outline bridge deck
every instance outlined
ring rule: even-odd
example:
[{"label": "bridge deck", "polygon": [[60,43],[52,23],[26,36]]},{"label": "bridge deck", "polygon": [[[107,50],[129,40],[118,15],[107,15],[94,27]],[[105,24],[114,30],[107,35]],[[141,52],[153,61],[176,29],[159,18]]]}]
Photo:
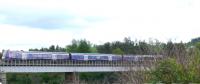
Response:
[{"label": "bridge deck", "polygon": [[0,61],[0,66],[131,66],[144,65],[154,62],[152,61],[146,61],[148,60],[142,61],[85,61],[69,60],[57,60],[59,61],[51,60],[13,60],[11,61]]},{"label": "bridge deck", "polygon": [[62,60],[58,61],[50,60],[13,60],[11,61],[1,61],[0,64],[0,70],[1,72],[12,73],[32,72],[107,72],[122,71],[126,71],[130,69],[137,70],[145,67],[151,63],[153,62],[147,61],[111,61],[80,61]]},{"label": "bridge deck", "polygon": [[[130,68],[126,67],[71,67],[57,66],[51,67],[53,66],[44,66],[46,67],[42,66],[44,67],[40,66],[11,66],[13,67],[9,66],[3,66],[5,67],[0,66],[0,70],[1,72],[10,73],[33,73],[48,72],[111,72],[126,71],[130,70]],[[132,67],[131,70],[135,70],[144,69],[144,67]]]}]

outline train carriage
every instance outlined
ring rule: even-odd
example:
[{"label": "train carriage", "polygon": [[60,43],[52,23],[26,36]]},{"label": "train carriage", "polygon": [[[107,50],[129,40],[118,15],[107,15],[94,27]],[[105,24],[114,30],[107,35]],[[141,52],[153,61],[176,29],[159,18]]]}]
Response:
[{"label": "train carriage", "polygon": [[82,61],[137,61],[152,60],[163,57],[161,55],[156,57],[152,55],[123,55],[107,54],[91,53],[74,53],[58,52],[37,52],[29,51],[31,52],[19,51],[13,51],[7,50],[3,52],[3,54],[2,59],[7,60],[65,60]]},{"label": "train carriage", "polygon": [[17,51],[11,51],[7,50],[9,51],[5,51],[4,50],[2,59],[7,60],[68,60],[69,58],[69,54],[65,53],[66,54],[62,53],[58,53],[46,52],[31,52]]}]

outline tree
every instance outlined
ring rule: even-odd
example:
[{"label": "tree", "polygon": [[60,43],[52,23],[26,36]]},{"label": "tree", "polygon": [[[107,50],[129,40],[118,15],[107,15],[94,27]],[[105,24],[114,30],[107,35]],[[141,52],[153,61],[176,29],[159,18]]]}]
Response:
[{"label": "tree", "polygon": [[[200,62],[200,51],[194,48],[188,49],[188,52],[184,53],[186,56],[187,57],[182,57],[182,56],[178,57],[171,57],[161,61],[158,64],[155,68],[155,69],[151,71],[149,77],[150,75],[150,81],[153,83],[163,83],[167,84],[176,83],[186,84],[193,83],[200,83],[200,66],[199,68]],[[183,59],[181,60],[179,60],[180,57]],[[180,55],[182,54],[178,54],[176,55]],[[178,50],[177,52],[179,52]]]},{"label": "tree", "polygon": [[123,55],[125,53],[119,48],[117,48],[113,50],[112,53],[114,54]]},{"label": "tree", "polygon": [[78,41],[76,40],[72,40],[72,44],[67,46],[67,52],[72,52],[85,53],[90,53],[92,49],[91,48],[92,45],[91,45],[89,41],[83,40]]},{"label": "tree", "polygon": [[200,42],[197,42],[195,45],[196,48],[200,50]]},{"label": "tree", "polygon": [[90,48],[91,53],[97,53],[97,49],[95,45]]},{"label": "tree", "polygon": [[[142,41],[138,41],[140,42],[134,41],[133,41],[129,38],[124,38],[124,41],[120,42],[122,41],[117,41],[113,42],[109,43],[111,42],[104,43],[103,45],[98,45],[97,47],[97,51],[100,53],[108,53],[108,54],[112,53],[113,50],[117,48],[120,48],[121,50],[122,52],[123,50],[124,54],[158,54],[156,53],[160,51],[157,51],[156,52],[156,48],[158,49],[156,45],[147,43],[148,42]],[[160,43],[159,45],[161,45]],[[161,51],[163,50],[159,50]]]},{"label": "tree", "polygon": [[156,83],[163,83],[168,84],[177,83],[181,83],[184,79],[184,73],[181,65],[176,63],[176,60],[174,59],[170,59],[163,61],[159,63],[158,68],[157,66],[155,70],[151,72],[151,76],[152,76],[151,82]]},{"label": "tree", "polygon": [[72,44],[67,46],[66,48],[67,52],[77,52],[78,42],[78,40],[77,42],[74,38],[72,41]]},{"label": "tree", "polygon": [[135,54],[136,53],[135,50],[135,42],[131,40],[131,38],[130,37],[126,38],[128,37],[124,38],[123,49],[124,53],[127,54]]},{"label": "tree", "polygon": [[111,54],[112,52],[112,47],[110,42],[107,42],[102,45],[98,45],[97,48],[97,52],[102,53]]},{"label": "tree", "polygon": [[77,51],[80,53],[90,53],[91,51],[90,52],[91,45],[89,41],[84,40],[80,40],[79,42],[79,46],[77,47]]},{"label": "tree", "polygon": [[149,50],[150,52],[149,46],[144,40],[143,42],[141,41],[140,40],[139,45],[140,54],[149,54],[150,53]]},{"label": "tree", "polygon": [[200,42],[200,37],[199,37],[192,39],[190,43],[193,44],[198,43],[196,42]]},{"label": "tree", "polygon": [[55,47],[56,46],[52,45],[49,47],[49,51],[53,52],[54,50],[55,52]]},{"label": "tree", "polygon": [[55,51],[59,51],[60,49],[60,48],[57,44],[55,50]]},{"label": "tree", "polygon": [[174,50],[175,52],[175,47],[173,43],[170,41],[165,45],[165,47],[164,48],[166,56],[175,56],[176,51],[175,53]]}]

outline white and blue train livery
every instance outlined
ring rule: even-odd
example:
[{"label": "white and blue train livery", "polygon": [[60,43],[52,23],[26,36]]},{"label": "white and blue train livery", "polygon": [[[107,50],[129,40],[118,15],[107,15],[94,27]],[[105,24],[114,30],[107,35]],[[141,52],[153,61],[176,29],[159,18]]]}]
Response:
[{"label": "white and blue train livery", "polygon": [[2,59],[5,60],[69,60],[86,61],[135,61],[147,59],[154,60],[152,59],[159,57],[159,58],[162,56],[145,55],[123,55],[107,54],[91,53],[74,53],[58,52],[44,52],[32,51],[28,52],[22,51],[15,51],[5,50],[7,51],[3,51],[3,54]]}]

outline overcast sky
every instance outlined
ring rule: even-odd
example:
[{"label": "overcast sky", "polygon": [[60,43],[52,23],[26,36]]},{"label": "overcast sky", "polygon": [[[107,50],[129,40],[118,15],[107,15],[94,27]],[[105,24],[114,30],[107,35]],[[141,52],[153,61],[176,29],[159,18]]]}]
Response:
[{"label": "overcast sky", "polygon": [[177,42],[183,41],[184,42],[188,42],[192,38],[200,36],[200,0],[0,0],[0,49],[22,50],[26,50],[30,48],[36,48],[47,47],[52,44],[57,45],[64,46],[70,43],[72,39],[86,39],[90,41],[95,44],[101,44],[105,42],[109,42],[118,40],[121,41],[125,37],[131,37],[132,40],[136,39],[141,40],[157,39],[163,42],[170,40]]}]

